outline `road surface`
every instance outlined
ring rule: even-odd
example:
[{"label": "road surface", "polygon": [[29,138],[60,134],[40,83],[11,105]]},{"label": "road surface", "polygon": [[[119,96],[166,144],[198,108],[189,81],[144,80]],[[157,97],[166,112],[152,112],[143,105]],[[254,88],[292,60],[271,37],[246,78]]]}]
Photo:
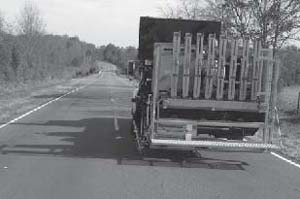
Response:
[{"label": "road surface", "polygon": [[224,198],[229,199],[300,199],[300,169],[267,153],[218,152],[210,151],[203,152],[203,159],[186,162],[180,154],[171,155],[163,152],[157,152],[148,157],[142,157],[138,155],[132,138],[130,134],[130,100],[133,88],[130,82],[110,71],[105,71],[101,76],[95,77],[94,83],[78,91],[64,97],[0,130],[0,199],[7,199],[116,199],[120,198],[125,199],[220,199]]}]

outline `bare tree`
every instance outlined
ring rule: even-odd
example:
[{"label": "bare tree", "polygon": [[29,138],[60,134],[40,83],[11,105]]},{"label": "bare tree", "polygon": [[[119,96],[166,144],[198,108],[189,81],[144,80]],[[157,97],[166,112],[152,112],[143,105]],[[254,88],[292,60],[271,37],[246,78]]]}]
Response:
[{"label": "bare tree", "polygon": [[299,0],[205,0],[205,3],[202,3],[198,0],[177,0],[176,6],[168,6],[163,15],[172,14],[174,15],[171,17],[177,17],[191,19],[207,19],[221,21],[223,26],[223,30],[230,33],[238,34],[242,36],[248,35],[254,38],[260,38],[264,47],[272,46],[275,50],[281,48],[284,43],[288,40],[294,39],[298,40],[297,33],[300,32],[300,5]]},{"label": "bare tree", "polygon": [[253,37],[257,37],[261,39],[263,47],[267,47],[272,46],[274,50],[280,49],[286,41],[290,39],[297,39],[297,34],[300,29],[300,5],[298,0],[230,0],[232,1],[227,0],[222,3],[226,6],[226,12],[229,12],[231,16],[230,20],[231,24],[231,30],[242,35],[248,34]]},{"label": "bare tree", "polygon": [[46,64],[46,59],[43,52],[43,48],[44,44],[42,36],[44,35],[45,31],[45,24],[42,17],[39,9],[33,2],[27,1],[21,9],[19,17],[17,19],[16,29],[18,34],[19,34],[18,41],[20,49],[21,55],[23,58],[21,64],[25,68],[26,74],[22,75],[27,78],[24,79],[35,79],[38,75],[37,71],[42,70]]},{"label": "bare tree", "polygon": [[30,2],[26,2],[24,5],[23,9],[21,11],[20,15],[18,19],[18,25],[17,23],[19,35],[20,34],[30,36],[35,36],[41,34],[43,34],[45,31],[45,24],[40,12],[40,11],[36,5],[34,3]]},{"label": "bare tree", "polygon": [[201,0],[177,0],[175,4],[174,5],[174,1],[173,4],[168,1],[166,1],[164,7],[160,7],[159,9],[164,17],[171,18],[175,18],[194,19],[199,19],[200,15],[200,9],[204,8],[203,7],[203,1]]},{"label": "bare tree", "polygon": [[0,35],[4,30],[4,25],[5,21],[4,23],[4,18],[0,10]]},{"label": "bare tree", "polygon": [[3,12],[2,14],[0,9],[0,33],[4,33],[4,32],[8,34],[13,34],[15,33],[14,29],[15,31],[15,27],[13,22],[12,21],[8,21],[3,14]]}]

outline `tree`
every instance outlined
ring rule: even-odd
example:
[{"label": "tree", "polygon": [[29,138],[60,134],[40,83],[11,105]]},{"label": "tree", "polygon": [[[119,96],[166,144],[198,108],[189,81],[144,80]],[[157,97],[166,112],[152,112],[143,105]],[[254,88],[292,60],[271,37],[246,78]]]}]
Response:
[{"label": "tree", "polygon": [[31,36],[35,36],[41,34],[43,34],[45,31],[45,24],[40,12],[37,6],[31,2],[26,2],[24,5],[23,9],[21,11],[20,15],[18,19],[18,28],[19,34],[24,35]]},{"label": "tree", "polygon": [[177,6],[172,6],[174,7],[167,6],[169,12],[164,12],[163,15],[174,14],[174,13],[178,15],[172,17],[178,17],[190,19],[208,19],[221,21],[223,25],[223,32],[238,34],[242,36],[248,35],[253,38],[258,38],[262,41],[262,45],[265,47],[273,46],[274,52],[285,44],[287,40],[296,39],[298,40],[297,33],[300,32],[300,5],[298,0],[205,0],[206,4],[200,4],[198,0],[177,0]]},{"label": "tree", "polygon": [[238,33],[243,36],[247,34],[253,37],[259,38],[261,40],[264,47],[273,47],[274,50],[281,48],[286,41],[290,39],[298,39],[294,36],[299,32],[300,24],[300,6],[299,1],[295,0],[225,0],[222,5],[225,5],[226,9],[226,13],[230,13],[231,17],[230,19],[231,29],[233,32]]},{"label": "tree", "polygon": [[202,16],[199,15],[201,14],[200,11],[202,8],[203,1],[201,0],[177,0],[177,3],[175,4],[173,3],[172,5],[170,2],[166,2],[165,6],[160,8],[160,10],[162,13],[164,17],[171,18],[176,18],[195,19],[193,20],[198,19]]},{"label": "tree", "polygon": [[284,86],[288,86],[293,85],[298,83],[299,84],[300,82],[299,82],[300,66],[299,67],[300,59],[300,52],[298,48],[294,46],[287,46],[278,51],[278,55],[281,61],[281,65],[282,65],[280,73],[280,79],[279,79],[283,87]]},{"label": "tree", "polygon": [[27,79],[38,79],[41,75],[40,71],[44,69],[46,64],[46,59],[44,55],[43,49],[45,44],[42,37],[45,32],[45,24],[41,15],[40,11],[34,3],[27,1],[21,9],[19,17],[17,19],[17,24],[18,40],[20,49],[19,51],[23,54],[20,56],[24,57],[23,61],[23,65],[26,70]]},{"label": "tree", "polygon": [[4,18],[1,12],[0,13],[0,35],[4,30]]},{"label": "tree", "polygon": [[20,64],[20,57],[17,46],[14,45],[12,48],[11,53],[11,64],[10,62],[11,67],[13,70],[15,74],[16,77],[17,75],[18,68]]},{"label": "tree", "polygon": [[9,34],[13,34],[14,32],[14,25],[13,23],[8,21],[3,14],[3,12],[2,14],[0,9],[0,35],[4,33]]}]

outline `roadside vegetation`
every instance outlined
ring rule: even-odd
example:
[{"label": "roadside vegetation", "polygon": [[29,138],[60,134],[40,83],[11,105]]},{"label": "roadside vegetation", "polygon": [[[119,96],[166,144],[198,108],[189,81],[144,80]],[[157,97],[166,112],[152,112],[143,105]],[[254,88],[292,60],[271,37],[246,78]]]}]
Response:
[{"label": "roadside vegetation", "polygon": [[283,48],[279,52],[279,57],[281,64],[280,70],[279,87],[278,99],[277,104],[279,112],[280,124],[281,131],[282,135],[281,139],[282,143],[282,153],[300,162],[300,111],[297,115],[298,95],[300,91],[300,53],[298,48],[294,46],[288,46]]},{"label": "roadside vegetation", "polygon": [[68,78],[87,75],[96,71],[96,49],[95,45],[81,41],[76,37],[70,37],[66,35],[62,36],[47,34],[45,28],[46,26],[37,7],[33,4],[27,2],[21,10],[15,25],[11,25],[5,20],[4,16],[0,15],[0,94],[2,95],[24,87],[38,85],[42,83],[50,82]]},{"label": "roadside vegetation", "polygon": [[129,59],[134,59],[137,53],[135,47],[118,47],[112,44],[105,46],[96,47],[95,45],[82,41],[77,37],[71,37],[67,35],[55,35],[47,33],[46,29],[46,25],[38,8],[35,4],[28,1],[21,9],[19,16],[16,16],[16,22],[12,24],[6,20],[4,15],[0,13],[0,94],[1,96],[21,90],[43,84],[47,85],[49,83],[67,79],[85,76],[98,72],[97,61],[101,60],[116,64],[124,72]]},{"label": "roadside vegetation", "polygon": [[[132,47],[118,47],[112,44],[98,47],[94,45],[80,40],[77,36],[59,35],[55,35],[47,33],[46,26],[39,9],[34,3],[27,1],[21,9],[14,23],[9,22],[1,12],[0,7],[0,114],[0,122],[4,122],[58,96],[63,94],[96,78],[100,68],[109,62],[118,66],[119,70],[123,72],[126,68],[128,59],[135,59],[137,52],[136,48]],[[46,97],[37,98],[36,95],[43,95]],[[85,77],[90,75],[94,76],[87,78]]]}]

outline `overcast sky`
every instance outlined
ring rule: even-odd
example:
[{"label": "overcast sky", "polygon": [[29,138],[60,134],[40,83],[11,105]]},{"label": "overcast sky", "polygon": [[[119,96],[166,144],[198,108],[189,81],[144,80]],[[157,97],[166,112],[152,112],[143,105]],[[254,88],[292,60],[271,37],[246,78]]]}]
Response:
[{"label": "overcast sky", "polygon": [[[132,45],[137,46],[138,44],[139,16],[160,16],[158,9],[166,0],[32,0],[39,8],[47,25],[46,27],[47,32],[60,35],[67,34],[71,36],[79,36],[81,40],[93,43],[97,45],[101,45],[111,43],[122,46]],[[0,0],[0,10],[8,20],[14,20],[16,15],[20,14],[20,10],[26,0]]]}]

